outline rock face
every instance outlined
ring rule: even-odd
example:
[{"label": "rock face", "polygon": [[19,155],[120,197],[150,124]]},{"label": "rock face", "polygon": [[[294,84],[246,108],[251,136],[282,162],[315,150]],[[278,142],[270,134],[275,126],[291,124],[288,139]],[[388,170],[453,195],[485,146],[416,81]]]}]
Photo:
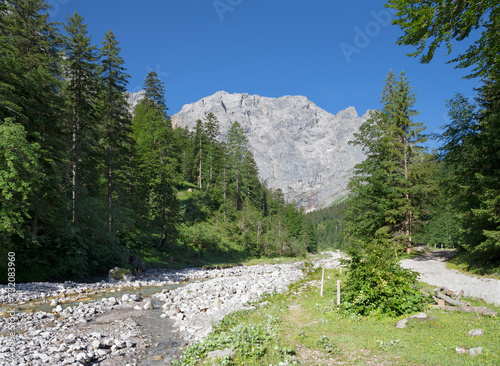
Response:
[{"label": "rock face", "polygon": [[127,100],[129,105],[129,109],[131,113],[137,104],[139,101],[139,100],[143,98],[145,94],[145,91],[143,90],[140,91],[135,93],[127,92],[126,93]]},{"label": "rock face", "polygon": [[324,207],[346,194],[346,187],[355,165],[365,159],[361,148],[347,144],[359,127],[368,117],[368,112],[360,118],[353,106],[333,115],[320,108],[303,96],[284,96],[277,99],[246,94],[230,94],[224,91],[219,91],[213,95],[202,99],[195,103],[184,105],[181,111],[172,116],[173,126],[186,127],[194,129],[197,120],[202,119],[209,113],[213,113],[220,121],[220,130],[223,140],[233,121],[238,121],[242,126],[249,141],[249,148],[253,152],[261,177],[270,189],[281,189],[288,200],[294,200],[307,210]]}]

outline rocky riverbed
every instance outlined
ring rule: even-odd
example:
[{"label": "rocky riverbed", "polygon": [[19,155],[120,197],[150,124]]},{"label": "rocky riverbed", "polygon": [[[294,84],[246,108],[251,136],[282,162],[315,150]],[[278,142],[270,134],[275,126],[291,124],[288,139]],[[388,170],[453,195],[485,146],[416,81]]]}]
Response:
[{"label": "rocky riverbed", "polygon": [[[209,333],[213,324],[232,312],[248,307],[263,294],[287,291],[289,285],[303,277],[301,262],[283,264],[247,266],[207,270],[198,268],[175,271],[169,270],[148,270],[138,277],[125,281],[82,284],[72,282],[56,283],[32,283],[16,285],[16,292],[8,292],[6,287],[0,288],[0,300],[4,313],[0,318],[0,365],[101,365],[162,365],[178,356],[186,345],[203,338]],[[337,266],[341,253],[330,252],[316,266]]]}]

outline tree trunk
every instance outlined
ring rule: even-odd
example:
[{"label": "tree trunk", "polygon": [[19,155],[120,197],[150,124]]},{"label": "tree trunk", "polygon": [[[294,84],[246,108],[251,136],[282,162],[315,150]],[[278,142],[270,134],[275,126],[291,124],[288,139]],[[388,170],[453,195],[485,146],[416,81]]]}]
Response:
[{"label": "tree trunk", "polygon": [[454,312],[458,311],[463,312],[470,312],[477,313],[483,315],[488,315],[492,317],[496,317],[498,313],[490,309],[483,307],[458,306],[458,307],[454,306],[444,305],[433,305],[434,308],[441,309],[448,311]]},{"label": "tree trunk", "polygon": [[33,238],[36,240],[38,233],[39,212],[39,192],[38,189],[35,193],[34,198],[34,212],[33,216],[32,233]]},{"label": "tree trunk", "polygon": [[113,178],[112,173],[112,148],[111,141],[109,142],[108,155],[108,230],[111,234],[113,231],[113,201],[112,197],[113,193],[112,184],[113,184],[112,179]]},{"label": "tree trunk", "polygon": [[79,183],[79,166],[78,162],[79,152],[79,129],[80,129],[78,117],[78,114],[75,110],[74,115],[74,119],[75,117],[73,128],[73,150],[72,173],[72,218],[73,224],[78,225],[78,212],[77,208],[78,202],[78,191],[77,191]]},{"label": "tree trunk", "polygon": [[202,186],[202,142],[201,133],[200,136],[199,153],[199,172],[198,181],[198,185],[201,190]]}]

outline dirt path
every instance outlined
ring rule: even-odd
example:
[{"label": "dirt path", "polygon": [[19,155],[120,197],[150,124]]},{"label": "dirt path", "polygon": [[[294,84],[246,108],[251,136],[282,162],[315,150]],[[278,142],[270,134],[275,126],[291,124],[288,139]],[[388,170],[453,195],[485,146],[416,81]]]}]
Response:
[{"label": "dirt path", "polygon": [[405,268],[408,268],[420,273],[419,280],[435,286],[443,286],[455,292],[463,290],[466,296],[483,299],[487,302],[500,306],[500,280],[482,278],[464,274],[458,271],[446,268],[446,261],[450,259],[453,255],[453,251],[449,250],[438,250],[423,255],[413,259],[406,259],[401,261],[401,265]]}]

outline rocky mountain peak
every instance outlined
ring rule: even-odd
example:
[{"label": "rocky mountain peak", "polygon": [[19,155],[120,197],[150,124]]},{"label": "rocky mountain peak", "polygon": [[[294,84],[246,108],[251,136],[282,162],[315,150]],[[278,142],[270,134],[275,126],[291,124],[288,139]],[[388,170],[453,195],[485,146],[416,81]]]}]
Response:
[{"label": "rocky mountain peak", "polygon": [[242,126],[249,141],[249,148],[253,152],[262,178],[271,189],[282,189],[287,199],[296,201],[308,211],[326,206],[347,193],[346,187],[355,165],[365,159],[361,148],[347,144],[363,122],[368,118],[369,112],[359,118],[354,107],[349,107],[334,115],[325,111],[303,96],[284,96],[277,99],[244,93],[230,94],[224,91],[219,91],[194,103],[184,105],[181,111],[172,116],[172,125],[194,129],[197,119],[202,119],[209,113],[213,113],[219,120],[221,133],[223,140],[233,121],[238,121]]}]

